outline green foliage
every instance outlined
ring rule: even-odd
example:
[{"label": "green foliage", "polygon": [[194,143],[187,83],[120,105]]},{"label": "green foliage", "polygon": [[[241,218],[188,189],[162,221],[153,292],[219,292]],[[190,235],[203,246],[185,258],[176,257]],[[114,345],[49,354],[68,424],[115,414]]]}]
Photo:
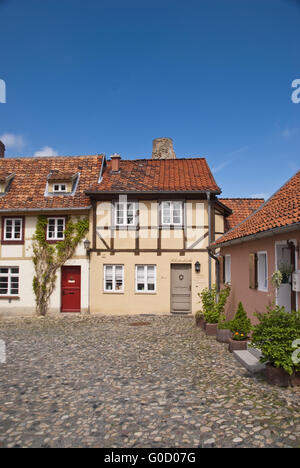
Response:
[{"label": "green foliage", "polygon": [[241,302],[240,302],[235,316],[233,320],[231,320],[230,325],[230,330],[232,331],[234,340],[241,341],[247,339],[248,335],[252,329],[251,322],[249,318],[248,319],[247,314]]},{"label": "green foliage", "polygon": [[55,244],[49,244],[46,239],[46,232],[48,220],[46,216],[39,216],[37,222],[35,234],[33,238],[33,261],[36,273],[33,279],[33,288],[35,295],[37,312],[41,315],[46,315],[51,294],[55,288],[56,272],[68,259],[72,257],[78,244],[82,241],[89,228],[89,223],[88,219],[83,219],[77,218],[76,223],[70,219],[67,220],[64,235],[64,240],[60,241]]},{"label": "green foliage", "polygon": [[200,310],[196,312],[195,315],[195,320],[196,326],[203,318],[204,320],[204,316],[202,311]]},{"label": "green foliage", "polygon": [[231,321],[226,321],[225,316],[223,316],[219,318],[218,325],[218,329],[226,329],[230,330],[231,325]]},{"label": "green foliage", "polygon": [[199,295],[200,295],[202,303],[204,317],[207,323],[218,323],[220,317],[224,312],[226,302],[231,290],[230,285],[226,285],[217,295],[216,286],[214,285],[211,289],[207,288],[204,288]]},{"label": "green foliage", "polygon": [[283,278],[282,274],[280,270],[277,270],[273,273],[271,281],[274,288],[278,289],[282,283],[283,279]]},{"label": "green foliage", "polygon": [[286,263],[281,263],[279,266],[279,271],[281,272],[282,278],[282,283],[288,283],[289,281],[290,276],[293,270],[293,268],[290,264]]},{"label": "green foliage", "polygon": [[284,307],[274,306],[267,307],[266,313],[257,313],[256,315],[260,323],[255,325],[252,340],[252,345],[262,350],[263,357],[261,359],[262,362],[269,362],[275,367],[282,368],[291,375],[295,371],[300,371],[300,364],[295,364],[292,359],[292,355],[295,350],[292,346],[293,341],[300,338],[300,311],[293,311],[289,313],[285,311]]}]

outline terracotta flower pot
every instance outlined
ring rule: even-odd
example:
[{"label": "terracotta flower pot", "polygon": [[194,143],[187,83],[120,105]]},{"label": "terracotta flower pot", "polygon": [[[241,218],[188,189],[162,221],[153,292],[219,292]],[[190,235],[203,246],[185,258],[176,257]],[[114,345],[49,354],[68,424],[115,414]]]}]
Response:
[{"label": "terracotta flower pot", "polygon": [[291,377],[290,380],[292,386],[300,386],[300,371],[296,372],[294,372]]},{"label": "terracotta flower pot", "polygon": [[216,336],[217,332],[217,323],[209,324],[211,323],[206,323],[205,331],[207,336]]},{"label": "terracotta flower pot", "polygon": [[225,343],[229,343],[229,340],[232,336],[232,332],[228,329],[217,329],[217,333],[216,338],[218,342]]},{"label": "terracotta flower pot", "polygon": [[273,385],[275,385],[283,387],[288,387],[291,380],[291,379],[290,375],[283,369],[274,367],[271,363],[267,363],[265,371],[266,378],[267,382]]},{"label": "terracotta flower pot", "polygon": [[234,340],[231,338],[230,337],[228,342],[229,344],[229,351],[232,352],[238,350],[247,350],[248,340],[243,340],[237,341],[239,340]]}]

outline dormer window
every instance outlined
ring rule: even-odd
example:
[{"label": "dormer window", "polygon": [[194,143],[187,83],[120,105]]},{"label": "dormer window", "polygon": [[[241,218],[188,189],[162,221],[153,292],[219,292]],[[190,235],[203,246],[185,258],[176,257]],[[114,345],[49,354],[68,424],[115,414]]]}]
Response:
[{"label": "dormer window", "polygon": [[8,190],[12,180],[14,178],[15,174],[11,173],[0,173],[0,195],[4,195]]},{"label": "dormer window", "polygon": [[47,186],[46,195],[65,195],[69,194],[70,195],[75,192],[79,177],[79,173],[71,174],[73,173],[68,173],[57,170],[52,170],[47,178]]},{"label": "dormer window", "polygon": [[56,193],[63,193],[67,192],[67,185],[65,184],[54,184],[53,187],[53,192]]}]

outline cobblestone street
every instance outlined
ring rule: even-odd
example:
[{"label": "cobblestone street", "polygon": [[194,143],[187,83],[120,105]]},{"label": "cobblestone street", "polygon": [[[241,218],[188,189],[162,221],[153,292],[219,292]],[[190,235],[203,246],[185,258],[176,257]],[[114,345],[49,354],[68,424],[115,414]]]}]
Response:
[{"label": "cobblestone street", "polygon": [[251,376],[235,361],[225,345],[217,343],[214,338],[208,337],[195,326],[192,318],[165,316],[113,317],[69,317],[65,318],[27,319],[0,322],[0,338],[7,343],[7,364],[0,364],[0,447],[7,447],[253,447],[300,447],[300,393],[296,388],[282,389],[269,386],[261,376]]}]

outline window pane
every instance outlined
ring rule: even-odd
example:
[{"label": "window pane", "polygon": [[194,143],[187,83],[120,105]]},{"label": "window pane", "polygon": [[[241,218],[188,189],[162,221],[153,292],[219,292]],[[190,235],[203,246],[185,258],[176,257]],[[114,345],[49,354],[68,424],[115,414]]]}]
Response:
[{"label": "window pane", "polygon": [[116,224],[119,225],[123,225],[124,223],[124,205],[120,203],[117,203],[116,206]]},{"label": "window pane", "polygon": [[0,279],[0,294],[3,295],[8,294],[8,277],[1,276]]},{"label": "window pane", "polygon": [[4,267],[0,268],[0,273],[8,273],[8,268],[2,268]]},{"label": "window pane", "polygon": [[133,225],[134,223],[134,203],[128,203],[127,206],[127,224],[129,225]]},{"label": "window pane", "polygon": [[140,291],[144,291],[145,287],[145,284],[143,283],[138,283],[137,286],[137,290]]},{"label": "window pane", "polygon": [[112,280],[106,280],[105,285],[105,289],[107,290],[111,290],[113,289],[113,285]]},{"label": "window pane", "polygon": [[12,267],[11,269],[11,273],[16,274],[20,273],[19,272],[19,267]]}]

